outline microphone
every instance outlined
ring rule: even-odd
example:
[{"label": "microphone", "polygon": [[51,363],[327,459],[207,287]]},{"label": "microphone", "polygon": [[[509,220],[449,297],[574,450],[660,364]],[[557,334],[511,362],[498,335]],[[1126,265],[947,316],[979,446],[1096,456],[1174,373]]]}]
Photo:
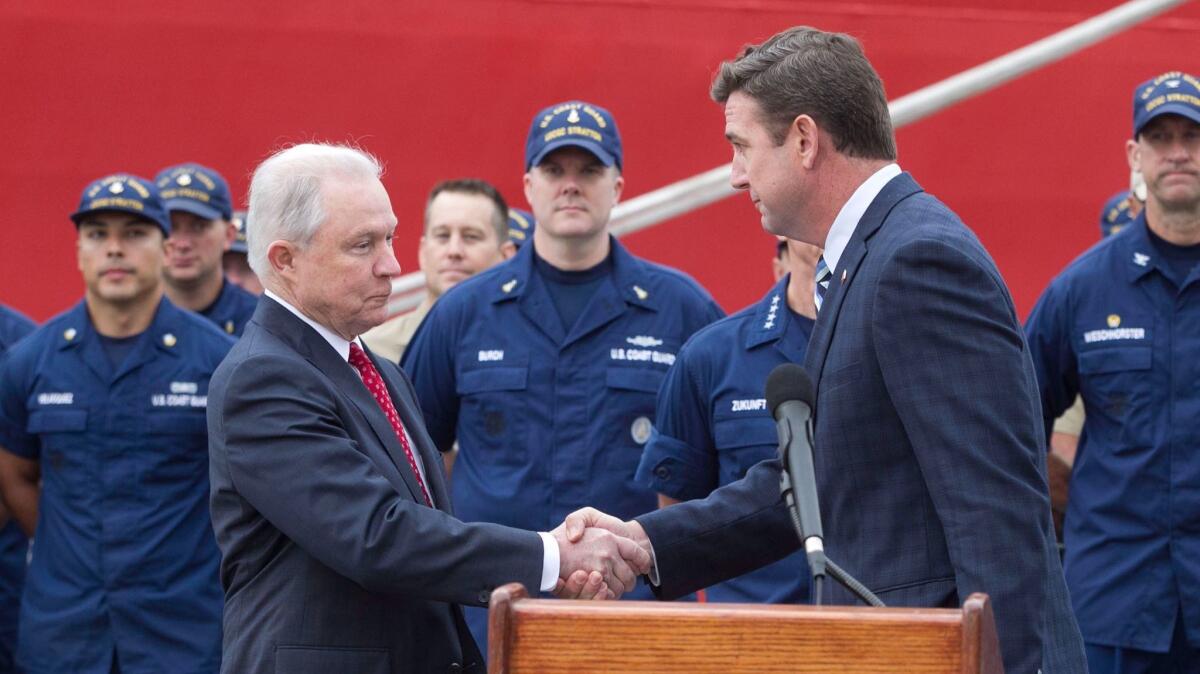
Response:
[{"label": "microphone", "polygon": [[820,603],[820,586],[826,572],[826,561],[823,544],[823,534],[815,478],[812,452],[813,442],[812,411],[814,400],[814,387],[810,377],[802,366],[792,363],[784,363],[774,368],[767,378],[765,392],[767,404],[776,421],[784,470],[781,475],[781,492],[790,510],[807,556],[813,580],[814,603]]}]

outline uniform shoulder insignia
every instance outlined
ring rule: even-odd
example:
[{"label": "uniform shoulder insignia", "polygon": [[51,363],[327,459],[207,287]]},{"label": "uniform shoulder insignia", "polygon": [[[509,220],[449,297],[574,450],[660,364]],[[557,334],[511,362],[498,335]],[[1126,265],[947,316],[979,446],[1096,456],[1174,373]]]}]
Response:
[{"label": "uniform shoulder insignia", "polygon": [[518,283],[517,279],[514,278],[503,284],[501,288],[504,293],[511,293]]},{"label": "uniform shoulder insignia", "polygon": [[171,333],[167,333],[163,335],[162,340],[163,343],[166,347],[171,348],[177,344],[177,338]]},{"label": "uniform shoulder insignia", "polygon": [[637,285],[633,285],[632,289],[636,295],[640,300],[646,300],[650,294],[648,292]]},{"label": "uniform shoulder insignia", "polygon": [[67,328],[63,333],[63,338],[68,342],[73,341],[78,334],[76,329],[72,327],[73,328]]}]

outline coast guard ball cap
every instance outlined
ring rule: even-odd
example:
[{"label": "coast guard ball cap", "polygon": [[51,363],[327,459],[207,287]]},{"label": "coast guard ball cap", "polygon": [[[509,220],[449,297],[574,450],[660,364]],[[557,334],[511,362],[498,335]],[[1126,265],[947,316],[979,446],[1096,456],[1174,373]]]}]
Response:
[{"label": "coast guard ball cap", "polygon": [[566,146],[576,146],[591,152],[606,166],[615,166],[622,170],[622,144],[614,118],[605,108],[581,101],[569,101],[547,107],[538,113],[533,119],[527,140],[525,156],[525,171],[539,164],[551,152]]},{"label": "coast guard ball cap", "polygon": [[155,179],[167,207],[168,211],[181,211],[188,212],[208,220],[224,219],[229,221],[232,217],[232,208],[229,187],[224,178],[213,169],[194,163],[186,163],[169,167],[159,172]]},{"label": "coast guard ball cap", "polygon": [[1133,107],[1133,135],[1135,139],[1144,126],[1153,119],[1164,114],[1177,114],[1200,124],[1200,81],[1191,75],[1177,71],[1172,71],[1142,83],[1134,90]]},{"label": "coast guard ball cap", "polygon": [[130,213],[138,216],[158,226],[166,236],[170,236],[170,219],[164,202],[154,182],[135,175],[121,173],[103,177],[88,184],[83,191],[78,209],[69,216],[77,227],[85,217],[93,213],[113,211]]}]

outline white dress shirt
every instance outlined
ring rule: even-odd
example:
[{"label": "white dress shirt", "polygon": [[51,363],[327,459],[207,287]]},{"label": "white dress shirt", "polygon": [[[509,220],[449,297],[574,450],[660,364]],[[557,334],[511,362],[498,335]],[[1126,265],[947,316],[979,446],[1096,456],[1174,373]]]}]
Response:
[{"label": "white dress shirt", "polygon": [[[350,342],[304,314],[288,302],[267,288],[264,293],[312,328],[335,349],[341,358],[349,364]],[[539,532],[543,545],[543,560],[541,580],[541,591],[549,591],[554,589],[560,572],[560,555],[557,543],[551,534]],[[420,454],[414,450],[413,457],[422,481],[427,484],[425,468]],[[403,429],[410,447],[416,446],[407,430]],[[353,342],[362,347],[361,340],[356,336]],[[432,502],[432,491],[428,494]]]},{"label": "white dress shirt", "polygon": [[840,258],[866,210],[889,181],[902,172],[897,163],[891,163],[878,170],[859,186],[843,206],[836,217],[827,235],[823,252],[823,257],[832,274],[837,269]]}]

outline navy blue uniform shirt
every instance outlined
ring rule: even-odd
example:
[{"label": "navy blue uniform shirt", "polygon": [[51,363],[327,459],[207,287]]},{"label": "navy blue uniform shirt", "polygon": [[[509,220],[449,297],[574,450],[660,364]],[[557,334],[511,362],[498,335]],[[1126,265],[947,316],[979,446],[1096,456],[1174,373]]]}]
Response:
[{"label": "navy blue uniform shirt", "polygon": [[1077,393],[1083,397],[1086,415],[1073,470],[1065,529],[1065,571],[1071,598],[1085,642],[1159,652],[1168,650],[1176,617],[1182,612],[1189,641],[1200,645],[1200,640],[1200,534],[1200,356],[1200,269],[1193,269],[1180,288],[1170,280],[1168,269],[1149,239],[1144,211],[1131,225],[1087,251],[1058,275],[1044,293],[1027,322],[1027,335],[1037,372],[1047,427],[1069,406]]},{"label": "navy blue uniform shirt", "polygon": [[71,672],[109,673],[115,651],[122,672],[217,672],[220,663],[222,591],[218,578],[218,555],[208,509],[208,459],[205,409],[209,379],[233,341],[196,314],[177,308],[164,298],[152,321],[125,362],[114,371],[92,325],[84,302],[50,321],[8,352],[0,378],[0,445],[14,454],[40,462],[42,481],[37,534],[20,614],[18,662],[28,674]]},{"label": "navy blue uniform shirt", "polygon": [[203,316],[214,323],[224,332],[235,337],[240,337],[257,307],[258,297],[231,282],[227,278],[223,278],[223,286],[216,300],[208,307],[198,312]]},{"label": "navy blue uniform shirt", "polygon": [[[659,392],[654,433],[645,448],[638,471],[638,480],[655,491],[679,500],[701,499],[719,487],[741,479],[754,464],[779,455],[776,425],[763,397],[766,379],[772,369],[783,363],[803,364],[814,321],[790,311],[787,305],[787,275],[759,302],[700,330],[682,347]],[[808,600],[808,569],[803,552],[797,552],[773,564],[709,588],[707,595],[711,601],[786,603],[802,603]]]},{"label": "navy blue uniform shirt", "polygon": [[[594,506],[623,520],[656,508],[656,494],[635,480],[635,470],[652,428],[656,393],[680,346],[698,329],[724,315],[708,293],[684,273],[636,258],[610,237],[612,272],[597,287],[583,312],[567,332],[542,278],[534,269],[534,244],[522,246],[515,258],[460,283],[440,298],[415,334],[401,361],[414,385],[432,440],[444,452],[457,440],[460,448],[450,481],[456,515],[466,521],[488,521],[531,530],[549,531],[580,506]],[[478,640],[486,625],[486,612],[468,610],[468,620]],[[650,598],[648,589],[640,586],[632,596]]]},{"label": "navy blue uniform shirt", "polygon": [[[17,635],[18,613],[24,579],[28,546],[28,540],[10,513],[10,520],[0,528],[0,674],[15,671],[13,661]],[[0,305],[0,357],[20,339],[34,330],[36,326],[30,319],[4,305]]]}]

